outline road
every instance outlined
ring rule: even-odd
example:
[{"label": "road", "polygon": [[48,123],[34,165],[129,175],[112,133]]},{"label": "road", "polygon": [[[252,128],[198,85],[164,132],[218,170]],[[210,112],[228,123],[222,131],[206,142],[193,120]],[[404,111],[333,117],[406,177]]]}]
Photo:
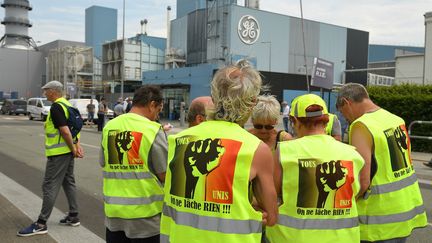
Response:
[{"label": "road", "polygon": [[[40,121],[29,121],[25,116],[14,116],[0,115],[0,162],[1,160],[0,172],[26,188],[38,196],[42,196],[41,189],[41,185],[45,168],[46,160],[44,153],[44,138],[43,123]],[[75,175],[77,183],[78,193],[78,198],[80,205],[80,217],[82,225],[103,239],[105,234],[102,194],[102,182],[101,169],[98,162],[101,134],[96,132],[96,128],[90,129],[87,128],[82,131],[81,142],[85,151],[85,158],[75,160]],[[410,238],[408,242],[431,242],[432,228],[432,169],[427,167],[423,166],[423,162],[431,158],[428,154],[421,154],[421,156],[413,156],[415,159],[414,164],[420,180],[421,189],[428,215],[429,226],[423,229],[416,230]],[[67,202],[63,192],[61,192],[56,203],[56,208],[67,213]],[[40,204],[34,206],[40,208]]]}]

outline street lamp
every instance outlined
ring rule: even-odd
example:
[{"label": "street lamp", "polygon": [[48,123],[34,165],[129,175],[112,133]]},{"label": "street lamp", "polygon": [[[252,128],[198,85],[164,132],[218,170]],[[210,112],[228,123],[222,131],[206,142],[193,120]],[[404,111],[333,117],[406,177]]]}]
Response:
[{"label": "street lamp", "polygon": [[264,42],[260,42],[264,44],[269,44],[269,72],[271,72],[271,52],[272,42],[270,41],[262,41]]},{"label": "street lamp", "polygon": [[121,92],[120,97],[123,98],[124,94],[124,85],[125,67],[125,0],[123,0],[123,18],[122,43],[123,43],[122,54],[123,61],[122,62],[123,65],[121,67],[122,71],[121,72]]}]

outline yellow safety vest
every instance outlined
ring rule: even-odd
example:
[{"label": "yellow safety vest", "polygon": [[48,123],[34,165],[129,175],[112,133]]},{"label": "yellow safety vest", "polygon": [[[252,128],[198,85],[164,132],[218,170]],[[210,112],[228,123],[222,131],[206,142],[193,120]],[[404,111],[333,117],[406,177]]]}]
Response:
[{"label": "yellow safety vest", "polygon": [[335,117],[335,115],[330,113],[327,115],[329,116],[329,120],[327,124],[325,129],[326,133],[326,134],[331,136],[332,134],[332,130]]},{"label": "yellow safety vest", "polygon": [[102,146],[105,160],[105,165],[103,169],[103,191],[105,216],[112,218],[121,218],[125,219],[144,218],[151,217],[162,212],[163,189],[156,176],[149,171],[148,160],[149,152],[161,125],[137,114],[132,113],[128,113],[107,122],[103,130]]},{"label": "yellow safety vest", "polygon": [[280,160],[282,168],[282,203],[279,207],[278,221],[276,225],[266,229],[266,234],[269,241],[273,243],[290,242],[360,242],[360,235],[357,208],[355,198],[360,189],[360,183],[358,177],[360,171],[364,165],[364,160],[352,146],[344,144],[335,140],[330,136],[324,134],[307,136],[297,139],[280,143]]},{"label": "yellow safety vest", "polygon": [[351,144],[352,126],[359,122],[363,123],[368,129],[372,135],[374,151],[372,156],[375,160],[377,164],[377,170],[364,197],[358,200],[359,215],[361,234],[361,240],[374,241],[405,237],[409,236],[414,228],[426,226],[427,222],[425,211],[418,183],[412,163],[410,154],[411,152],[411,146],[408,134],[403,119],[383,109],[365,114],[353,122],[350,128],[349,140]]},{"label": "yellow safety vest", "polygon": [[[51,116],[51,112],[48,112],[47,118],[44,123],[45,133],[45,154],[48,158],[48,156],[52,156],[70,153],[71,151],[67,144],[61,135],[59,129],[54,127]],[[61,98],[56,99],[54,103],[60,104],[63,109],[67,120],[69,117],[69,113],[64,105],[58,103],[61,102],[67,105],[72,106],[65,98],[61,97]]]},{"label": "yellow safety vest", "polygon": [[250,172],[254,155],[261,141],[253,135],[242,128],[237,124],[223,121],[206,121],[197,126],[185,130],[174,136],[169,137],[169,151],[168,155],[169,167],[166,175],[164,206],[161,222],[161,242],[184,243],[182,242],[228,243],[232,242],[257,243],[261,242],[262,226],[262,213],[254,210],[249,201],[249,184]]}]

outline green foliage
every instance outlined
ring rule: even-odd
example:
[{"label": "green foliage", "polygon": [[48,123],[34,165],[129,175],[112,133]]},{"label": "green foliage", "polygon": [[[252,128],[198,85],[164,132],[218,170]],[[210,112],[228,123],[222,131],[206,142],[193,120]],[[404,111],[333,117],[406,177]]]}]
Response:
[{"label": "green foliage", "polygon": [[[404,84],[405,85],[400,85],[388,87],[380,87],[376,86],[368,87],[368,91],[371,99],[378,105],[383,108],[401,117],[405,120],[407,128],[411,122],[416,120],[427,121],[432,121],[432,85],[428,85],[424,86]],[[428,140],[413,138],[411,139],[412,145],[412,150],[422,152],[432,152],[432,140]],[[428,136],[432,136],[432,125],[420,124],[412,125],[411,135]]]}]

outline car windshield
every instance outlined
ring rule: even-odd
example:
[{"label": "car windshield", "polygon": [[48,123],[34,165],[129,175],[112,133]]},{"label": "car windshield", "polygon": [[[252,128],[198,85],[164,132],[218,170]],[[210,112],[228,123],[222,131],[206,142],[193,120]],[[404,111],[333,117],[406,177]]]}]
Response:
[{"label": "car windshield", "polygon": [[22,100],[17,100],[13,101],[13,104],[16,105],[25,105],[28,103],[26,101]]},{"label": "car windshield", "polygon": [[42,100],[44,106],[51,106],[52,104],[52,102],[48,100]]}]

